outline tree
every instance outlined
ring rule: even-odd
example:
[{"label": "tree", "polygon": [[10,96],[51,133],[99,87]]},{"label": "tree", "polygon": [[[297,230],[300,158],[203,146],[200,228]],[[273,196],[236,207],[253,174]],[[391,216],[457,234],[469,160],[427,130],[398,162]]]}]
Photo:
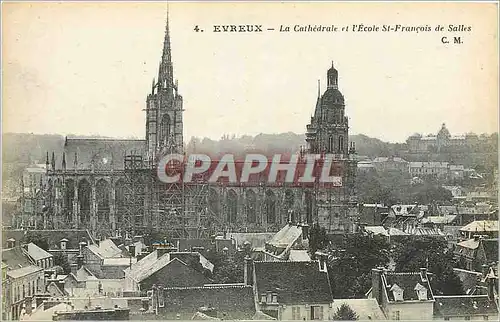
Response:
[{"label": "tree", "polygon": [[68,274],[71,272],[71,268],[69,263],[68,260],[67,256],[61,253],[56,253],[53,257],[54,265],[59,266],[61,266],[64,272],[64,274]]},{"label": "tree", "polygon": [[396,245],[394,249],[394,254],[396,266],[396,271],[401,272],[417,272],[422,268],[428,268],[429,272],[432,273],[431,280],[431,284],[434,294],[439,295],[459,295],[463,294],[463,288],[460,280],[453,270],[455,262],[453,258],[453,253],[447,246],[446,240],[432,237],[424,237],[416,236],[402,243]]},{"label": "tree", "polygon": [[26,243],[32,243],[45,250],[46,251],[50,250],[49,249],[49,244],[46,238],[37,233],[28,233],[27,237],[26,238]]},{"label": "tree", "polygon": [[324,227],[320,227],[319,223],[314,223],[310,229],[308,238],[309,240],[309,252],[312,259],[314,259],[316,251],[320,250],[326,247],[328,243],[328,241],[326,235],[326,231]]},{"label": "tree", "polygon": [[373,238],[359,234],[354,235],[346,235],[340,245],[336,245],[337,250],[330,251],[331,259],[328,263],[328,267],[330,283],[334,297],[339,298],[362,298],[371,285],[371,269],[375,267],[386,265],[389,261],[389,246],[385,240],[380,238]]},{"label": "tree", "polygon": [[359,316],[358,315],[350,306],[345,303],[343,303],[337,310],[335,314],[333,316],[333,320],[339,320],[343,321],[354,320],[358,320]]}]

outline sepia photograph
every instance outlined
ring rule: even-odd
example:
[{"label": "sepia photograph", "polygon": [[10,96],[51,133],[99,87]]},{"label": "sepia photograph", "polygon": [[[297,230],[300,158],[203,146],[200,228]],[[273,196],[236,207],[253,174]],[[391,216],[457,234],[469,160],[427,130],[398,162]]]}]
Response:
[{"label": "sepia photograph", "polygon": [[1,319],[7,321],[138,320],[278,320],[289,321],[448,320],[499,320],[498,237],[499,25],[497,1],[466,2],[206,1],[60,1],[1,1],[2,53],[2,189],[2,272]]}]

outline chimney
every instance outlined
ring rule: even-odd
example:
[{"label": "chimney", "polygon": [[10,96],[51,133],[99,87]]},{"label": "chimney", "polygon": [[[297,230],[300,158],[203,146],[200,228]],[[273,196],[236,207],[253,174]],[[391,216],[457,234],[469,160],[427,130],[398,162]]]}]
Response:
[{"label": "chimney", "polygon": [[14,248],[16,244],[16,240],[13,238],[11,238],[7,240],[7,248]]},{"label": "chimney", "polygon": [[244,284],[247,285],[253,285],[253,260],[248,256],[246,256],[244,260]]},{"label": "chimney", "polygon": [[75,276],[76,275],[78,268],[78,264],[76,263],[72,263],[74,264],[70,264],[71,274],[72,272]]},{"label": "chimney", "polygon": [[326,272],[327,270],[327,264],[326,266],[327,259],[327,255],[323,253],[317,252],[315,254],[319,261],[319,271],[322,272]]},{"label": "chimney", "polygon": [[135,257],[136,255],[135,250],[136,252],[136,246],[133,244],[132,244],[127,247],[129,247],[128,251],[130,255],[130,257]]},{"label": "chimney", "polygon": [[309,228],[308,224],[302,224],[302,236],[303,240],[310,238],[309,237]]},{"label": "chimney", "polygon": [[422,282],[426,282],[428,281],[427,268],[420,268],[420,274]]},{"label": "chimney", "polygon": [[383,290],[382,289],[381,280],[382,270],[379,268],[375,268],[373,269],[372,270],[372,298],[376,299],[378,304],[378,305],[382,305],[382,294]]},{"label": "chimney", "polygon": [[62,250],[66,250],[67,246],[68,239],[64,238],[60,240],[60,249]]},{"label": "chimney", "polygon": [[79,243],[79,251],[81,255],[83,251],[83,249],[87,244],[87,243],[82,241],[82,242]]},{"label": "chimney", "polygon": [[84,262],[84,256],[82,254],[78,254],[80,255],[77,255],[77,265],[78,269],[82,267]]}]

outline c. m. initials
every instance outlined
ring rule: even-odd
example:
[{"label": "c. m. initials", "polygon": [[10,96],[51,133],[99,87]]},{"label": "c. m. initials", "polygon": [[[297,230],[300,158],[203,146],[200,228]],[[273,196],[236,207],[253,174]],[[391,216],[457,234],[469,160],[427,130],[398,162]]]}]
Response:
[{"label": "c. m. initials", "polygon": [[[460,36],[454,36],[452,40],[451,40],[453,44],[462,44],[463,42]],[[450,39],[447,37],[443,37],[442,36],[441,41],[444,44],[448,44],[450,43]]]}]

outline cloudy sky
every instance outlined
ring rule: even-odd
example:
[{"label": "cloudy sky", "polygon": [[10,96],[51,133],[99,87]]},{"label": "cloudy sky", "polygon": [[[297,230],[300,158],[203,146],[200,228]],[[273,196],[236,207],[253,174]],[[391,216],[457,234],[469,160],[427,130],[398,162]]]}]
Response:
[{"label": "cloudy sky", "polygon": [[[303,133],[314,107],[317,94],[317,79],[321,80],[322,92],[326,87],[326,72],[333,60],[339,72],[339,86],[346,99],[346,112],[350,118],[351,134],[361,133],[389,141],[402,142],[414,132],[435,133],[444,121],[452,133],[498,131],[498,63],[497,6],[493,4],[432,4],[290,3],[286,4],[242,3],[171,3],[169,8],[174,72],[184,99],[184,131],[186,140],[193,136],[218,138],[225,133],[241,135],[247,134],[291,132]],[[166,7],[165,3],[16,3],[3,4],[2,24],[3,74],[3,132],[20,132],[99,135],[122,137],[143,137],[145,120],[144,112],[146,96],[150,91],[152,79],[157,75],[165,27]],[[395,32],[279,33],[280,25],[335,25],[339,27],[362,23],[366,25],[399,24],[406,26],[466,25],[472,28],[471,32],[453,32],[405,33]],[[277,30],[261,33],[213,33],[213,24],[258,24]],[[442,44],[443,37],[461,36],[462,44]],[[194,32],[197,25],[205,32]]]}]

